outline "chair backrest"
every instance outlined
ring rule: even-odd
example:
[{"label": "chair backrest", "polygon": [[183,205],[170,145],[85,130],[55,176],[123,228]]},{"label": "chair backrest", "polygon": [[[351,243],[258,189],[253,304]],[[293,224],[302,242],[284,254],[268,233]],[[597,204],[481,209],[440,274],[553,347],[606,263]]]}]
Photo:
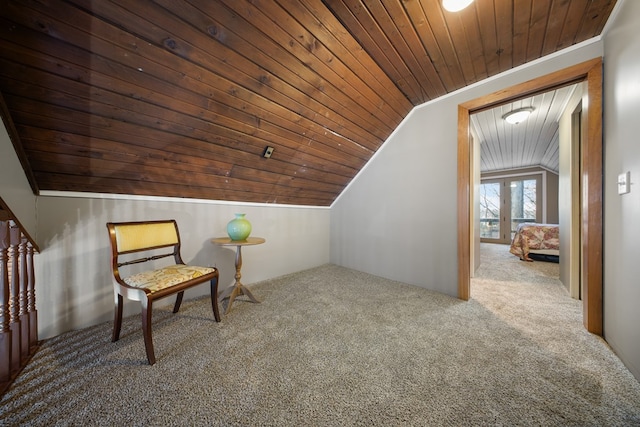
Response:
[{"label": "chair backrest", "polygon": [[[183,264],[180,254],[180,238],[176,220],[164,220],[160,221],[154,221],[107,223],[112,251],[112,266],[115,273],[119,267],[149,261],[166,257],[173,256],[175,260],[176,264]],[[171,252],[123,262],[120,261],[120,255],[129,254],[138,252],[154,250],[164,248],[172,248]]]}]

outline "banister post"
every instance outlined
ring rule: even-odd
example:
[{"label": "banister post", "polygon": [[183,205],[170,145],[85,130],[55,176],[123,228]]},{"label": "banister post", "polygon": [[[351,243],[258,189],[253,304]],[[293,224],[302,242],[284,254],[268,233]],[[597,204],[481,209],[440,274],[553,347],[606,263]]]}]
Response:
[{"label": "banister post", "polygon": [[11,336],[9,312],[9,290],[8,267],[9,229],[9,225],[8,221],[0,221],[0,384],[7,383],[11,380]]},{"label": "banister post", "polygon": [[19,306],[20,278],[20,274],[18,248],[21,239],[20,230],[17,226],[10,226],[10,243],[11,249],[10,253],[11,271],[10,279],[11,285],[9,302],[10,316],[10,324],[12,344],[11,349],[11,357],[12,373],[18,372],[21,367],[21,338],[20,329]]},{"label": "banister post", "polygon": [[29,333],[30,329],[29,324],[29,315],[27,309],[28,277],[26,257],[27,259],[27,247],[28,241],[21,232],[20,237],[20,243],[18,247],[20,275],[20,287],[18,299],[19,303],[19,316],[20,324],[21,346],[21,359],[26,360],[29,356],[30,350]]},{"label": "banister post", "polygon": [[34,256],[35,249],[30,243],[27,247],[27,269],[28,279],[27,302],[27,310],[29,317],[29,345],[32,350],[38,345],[38,328],[36,302],[35,279]]}]

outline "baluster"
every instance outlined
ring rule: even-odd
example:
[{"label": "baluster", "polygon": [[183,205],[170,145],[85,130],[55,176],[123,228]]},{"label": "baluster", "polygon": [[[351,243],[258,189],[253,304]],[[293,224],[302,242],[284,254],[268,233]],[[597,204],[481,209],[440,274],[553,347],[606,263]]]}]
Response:
[{"label": "baluster", "polygon": [[30,243],[27,247],[27,270],[28,280],[27,303],[27,310],[29,317],[29,345],[33,352],[38,343],[38,331],[36,301],[35,280],[34,257],[34,248]]},{"label": "baluster", "polygon": [[0,221],[0,322],[0,383],[6,383],[10,381],[11,377],[11,336],[9,310],[9,289],[8,266],[9,228],[8,221]]},{"label": "baluster", "polygon": [[39,250],[36,243],[22,227],[4,201],[0,197],[0,396],[7,391],[13,380],[30,359],[30,355],[36,352],[38,347],[37,315],[35,299],[35,275],[34,256]]},{"label": "baluster", "polygon": [[20,330],[19,307],[19,282],[20,278],[18,250],[18,246],[20,242],[20,231],[18,227],[12,226],[10,229],[10,244],[9,261],[11,264],[11,275],[10,279],[11,285],[9,302],[10,316],[10,324],[12,344],[11,345],[11,367],[12,373],[19,372],[21,365],[21,339]]},{"label": "baluster", "polygon": [[30,346],[29,343],[29,315],[27,311],[27,302],[28,280],[26,256],[27,254],[27,239],[20,233],[20,243],[18,247],[20,276],[19,278],[20,286],[18,299],[19,303],[19,311],[21,343],[21,356],[22,360],[28,359]]}]

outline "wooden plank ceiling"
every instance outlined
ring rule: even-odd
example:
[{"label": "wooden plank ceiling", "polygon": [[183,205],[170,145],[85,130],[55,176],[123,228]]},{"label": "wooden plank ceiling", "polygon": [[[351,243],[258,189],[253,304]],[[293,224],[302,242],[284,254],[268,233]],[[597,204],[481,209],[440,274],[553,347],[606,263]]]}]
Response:
[{"label": "wooden plank ceiling", "polygon": [[[505,171],[537,166],[559,174],[559,120],[577,86],[573,84],[541,93],[476,113],[471,115],[471,126],[481,144],[480,165],[482,173],[486,172]],[[515,124],[508,123],[502,118],[505,114],[523,108],[533,108],[532,112],[528,119],[521,123]]]},{"label": "wooden plank ceiling", "polygon": [[[165,196],[234,201],[329,206],[414,106],[600,34],[616,1],[605,0],[478,0],[460,13],[444,12],[438,0],[153,0],[0,0],[0,110],[35,193],[49,190]],[[271,159],[261,156],[267,146],[275,147]]]}]

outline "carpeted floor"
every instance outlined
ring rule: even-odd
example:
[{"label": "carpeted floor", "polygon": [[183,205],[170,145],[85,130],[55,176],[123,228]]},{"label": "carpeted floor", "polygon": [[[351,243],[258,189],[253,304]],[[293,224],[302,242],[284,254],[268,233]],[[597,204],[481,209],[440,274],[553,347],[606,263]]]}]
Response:
[{"label": "carpeted floor", "polygon": [[507,253],[507,246],[482,245],[482,267],[472,282],[472,300],[465,302],[444,295],[332,265],[327,265],[249,286],[262,304],[238,301],[221,323],[215,324],[207,298],[184,302],[181,312],[173,316],[168,308],[155,311],[154,334],[157,364],[147,366],[138,316],[126,318],[120,342],[110,343],[111,323],[67,333],[47,341],[0,402],[0,425],[279,426],[459,426],[463,425],[618,426],[640,425],[640,384],[628,371],[603,340],[586,332],[581,324],[581,303],[570,298],[558,280],[558,264],[537,262],[526,263]]}]

